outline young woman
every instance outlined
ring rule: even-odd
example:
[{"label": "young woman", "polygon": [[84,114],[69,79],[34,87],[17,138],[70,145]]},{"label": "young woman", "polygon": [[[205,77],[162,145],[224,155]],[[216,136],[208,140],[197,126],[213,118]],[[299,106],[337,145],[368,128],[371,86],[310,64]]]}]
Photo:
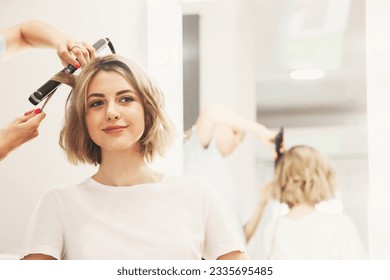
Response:
[{"label": "young woman", "polygon": [[319,203],[332,198],[335,194],[334,171],[327,159],[311,147],[305,146],[295,146],[286,151],[277,166],[275,177],[266,187],[272,196],[289,207],[289,212],[284,216],[278,219],[275,224],[269,225],[265,232],[264,241],[264,248],[268,257],[272,259],[363,259],[367,258],[366,252],[352,219],[344,214],[332,214],[317,212],[315,206]]},{"label": "young woman", "polygon": [[111,55],[95,59],[85,66],[82,72],[74,81],[74,87],[67,104],[65,121],[60,138],[60,143],[72,163],[88,163],[100,166],[96,174],[77,185],[57,187],[50,189],[42,199],[32,218],[21,253],[22,259],[199,259],[203,258],[218,259],[245,259],[244,247],[235,234],[226,211],[218,196],[207,183],[194,177],[181,177],[162,174],[150,168],[148,164],[157,153],[163,155],[173,137],[173,128],[163,109],[164,103],[163,95],[158,87],[138,65],[117,55]]}]

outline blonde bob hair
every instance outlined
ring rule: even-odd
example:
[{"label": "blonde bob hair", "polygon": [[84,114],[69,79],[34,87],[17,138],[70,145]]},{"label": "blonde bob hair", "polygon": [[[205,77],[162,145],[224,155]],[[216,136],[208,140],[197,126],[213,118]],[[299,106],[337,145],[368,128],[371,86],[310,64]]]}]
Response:
[{"label": "blonde bob hair", "polygon": [[59,144],[65,151],[69,161],[75,164],[81,163],[100,164],[102,159],[100,147],[93,142],[88,133],[86,124],[87,94],[90,83],[97,74],[101,71],[113,72],[118,74],[125,78],[137,93],[141,100],[144,109],[145,129],[143,134],[140,140],[141,144],[141,153],[146,161],[152,161],[156,154],[164,155],[168,146],[172,143],[174,136],[174,127],[164,111],[164,96],[162,92],[156,84],[140,66],[133,62],[117,55],[109,55],[101,57],[96,57],[82,69],[80,75],[76,76],[62,74],[54,77],[51,79],[70,85],[73,89],[70,94],[66,103],[65,116],[64,124],[60,134]]},{"label": "blonde bob hair", "polygon": [[274,178],[271,182],[271,192],[273,197],[283,203],[286,203],[290,208],[299,203],[307,203],[314,206],[316,204],[334,197],[335,193],[334,171],[329,161],[313,148],[306,146],[294,146],[284,153],[276,168],[276,173]]}]

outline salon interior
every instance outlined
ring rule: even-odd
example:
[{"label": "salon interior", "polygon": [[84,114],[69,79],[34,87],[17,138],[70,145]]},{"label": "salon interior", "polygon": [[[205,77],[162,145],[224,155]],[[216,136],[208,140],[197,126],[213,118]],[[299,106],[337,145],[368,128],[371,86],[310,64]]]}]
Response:
[{"label": "salon interior", "polygon": [[[285,1],[263,0],[90,0],[81,1],[70,0],[61,8],[56,1],[42,0],[25,1],[15,0],[0,2],[0,26],[9,26],[28,19],[42,19],[73,36],[93,43],[102,38],[110,38],[118,54],[131,58],[146,68],[157,81],[165,93],[167,110],[178,131],[190,128],[201,108],[210,103],[221,104],[276,131],[283,126],[286,148],[298,144],[311,145],[328,157],[334,166],[339,189],[336,199],[318,206],[319,211],[347,213],[356,225],[371,259],[390,259],[390,216],[390,178],[387,166],[390,153],[390,45],[390,2],[375,0],[289,0]],[[77,182],[94,172],[96,166],[72,166],[58,146],[58,137],[64,114],[64,106],[69,88],[62,84],[45,109],[47,116],[40,129],[39,137],[16,150],[4,161],[0,162],[0,259],[16,259],[29,220],[38,200],[49,187],[68,182]],[[0,128],[11,121],[15,115],[33,107],[27,100],[31,93],[55,73],[62,69],[55,55],[48,50],[37,50],[3,63],[0,69],[0,76],[3,116],[0,120]],[[243,219],[247,218],[259,200],[259,188],[274,175],[274,162],[268,151],[249,135],[238,149],[227,159],[234,178],[240,187]],[[163,172],[181,173],[183,165],[182,152],[182,135],[178,135],[174,146],[165,158],[160,158],[152,165]],[[274,211],[267,211],[248,247],[249,255],[255,259],[264,259],[259,248],[265,222],[273,218]]]}]

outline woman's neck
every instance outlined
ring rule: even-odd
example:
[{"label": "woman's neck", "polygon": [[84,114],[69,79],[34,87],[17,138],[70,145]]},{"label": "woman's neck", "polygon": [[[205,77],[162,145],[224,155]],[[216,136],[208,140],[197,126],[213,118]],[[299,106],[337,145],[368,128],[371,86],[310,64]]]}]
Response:
[{"label": "woman's neck", "polygon": [[297,219],[306,216],[315,212],[315,207],[316,206],[305,203],[299,203],[301,204],[297,204],[290,208],[289,212],[285,216],[293,219]]},{"label": "woman's neck", "polygon": [[161,182],[162,174],[152,170],[144,160],[141,154],[136,156],[132,155],[127,156],[122,153],[111,153],[102,155],[102,162],[96,174],[92,176],[92,178],[102,184],[112,186],[130,186],[138,184],[153,183]]}]

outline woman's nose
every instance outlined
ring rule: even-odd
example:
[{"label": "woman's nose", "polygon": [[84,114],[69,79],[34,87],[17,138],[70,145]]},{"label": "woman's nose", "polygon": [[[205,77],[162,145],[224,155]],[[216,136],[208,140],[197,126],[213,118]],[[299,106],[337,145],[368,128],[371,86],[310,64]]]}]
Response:
[{"label": "woman's nose", "polygon": [[117,109],[115,104],[108,104],[106,115],[106,119],[110,121],[114,120],[118,120],[120,118],[120,114],[118,109]]}]

